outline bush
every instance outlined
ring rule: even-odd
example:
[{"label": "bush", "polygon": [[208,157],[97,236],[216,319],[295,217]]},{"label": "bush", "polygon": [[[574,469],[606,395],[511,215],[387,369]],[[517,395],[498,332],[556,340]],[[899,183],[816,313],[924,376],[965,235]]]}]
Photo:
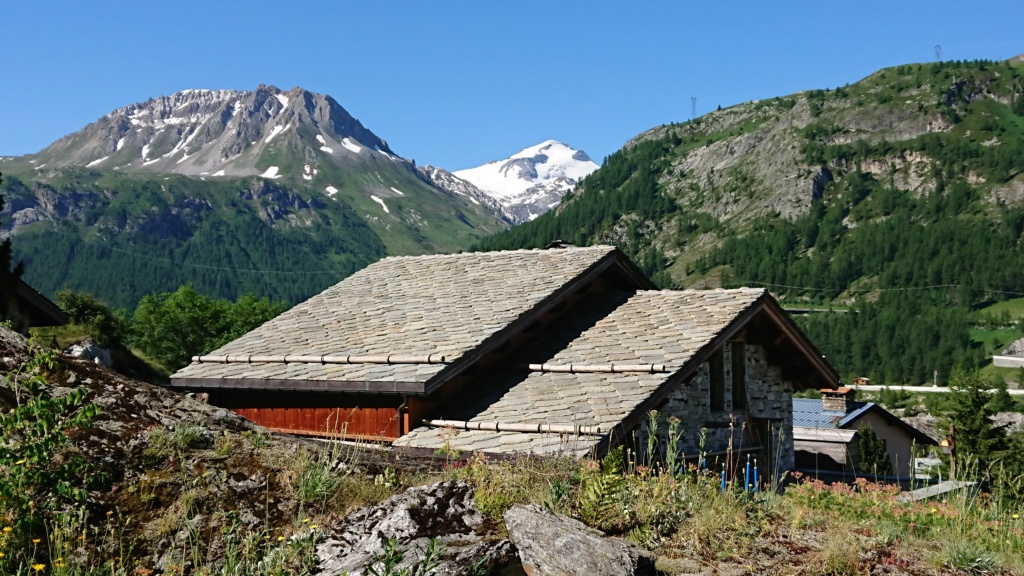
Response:
[{"label": "bush", "polygon": [[270,302],[268,298],[258,299],[251,294],[240,297],[235,303],[207,298],[195,291],[191,285],[185,285],[174,292],[145,296],[135,311],[131,342],[147,356],[161,363],[169,370],[174,371],[187,365],[193,356],[205,354],[235,339],[281,313],[285,309],[283,304]]},{"label": "bush", "polygon": [[56,291],[55,296],[58,305],[68,316],[71,323],[87,328],[95,341],[102,346],[120,345],[128,333],[128,324],[127,313],[123,310],[112,311],[105,303],[88,294],[67,289]]}]

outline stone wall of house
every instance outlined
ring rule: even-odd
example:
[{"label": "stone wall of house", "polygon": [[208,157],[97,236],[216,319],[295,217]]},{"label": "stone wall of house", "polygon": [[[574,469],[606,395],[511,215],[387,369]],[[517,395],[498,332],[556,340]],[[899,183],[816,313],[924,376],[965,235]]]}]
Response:
[{"label": "stone wall of house", "polygon": [[[727,343],[723,349],[724,384],[724,410],[711,410],[711,380],[709,362],[703,363],[688,383],[683,383],[673,392],[660,412],[658,437],[662,455],[667,447],[669,417],[678,418],[678,428],[681,432],[680,448],[687,457],[731,449],[738,451],[753,445],[751,432],[746,423],[747,417],[770,419],[770,445],[774,467],[780,470],[791,469],[794,465],[792,403],[793,383],[783,380],[780,367],[769,365],[764,347],[748,344],[744,346],[747,399],[746,409],[733,407],[732,380],[733,343]],[[646,445],[646,425],[638,434],[639,445],[643,450]]]}]

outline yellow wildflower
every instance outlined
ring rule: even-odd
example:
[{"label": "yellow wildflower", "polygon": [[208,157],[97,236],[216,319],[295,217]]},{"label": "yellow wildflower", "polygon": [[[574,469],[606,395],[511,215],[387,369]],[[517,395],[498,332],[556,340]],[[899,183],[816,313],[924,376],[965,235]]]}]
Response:
[{"label": "yellow wildflower", "polygon": [[4,558],[5,557],[5,553],[1,552],[0,553],[0,558]]},{"label": "yellow wildflower", "polygon": [[45,564],[34,564],[33,563],[32,568],[34,571],[39,572],[45,569]]},{"label": "yellow wildflower", "polygon": [[315,524],[314,524],[309,527],[312,529],[316,529],[319,527]]},{"label": "yellow wildflower", "polygon": [[307,518],[306,518],[302,520],[302,523],[308,523],[311,521]]},{"label": "yellow wildflower", "polygon": [[33,540],[32,538],[32,543],[34,544],[38,544],[42,541],[38,538],[34,538]]},{"label": "yellow wildflower", "polygon": [[10,532],[12,531],[12,527],[11,526],[7,526],[3,528],[3,532]]},{"label": "yellow wildflower", "polygon": [[933,508],[930,509],[930,513],[936,513],[937,511],[937,509],[933,507]]},{"label": "yellow wildflower", "polygon": [[1012,517],[1014,519],[1019,519],[1020,517],[1020,515],[1018,514],[1013,514]]},{"label": "yellow wildflower", "polygon": [[284,540],[286,538],[283,536],[279,536],[277,540],[279,541],[279,542]]},{"label": "yellow wildflower", "polygon": [[15,465],[21,465],[25,463],[26,461],[23,459],[16,461]]}]

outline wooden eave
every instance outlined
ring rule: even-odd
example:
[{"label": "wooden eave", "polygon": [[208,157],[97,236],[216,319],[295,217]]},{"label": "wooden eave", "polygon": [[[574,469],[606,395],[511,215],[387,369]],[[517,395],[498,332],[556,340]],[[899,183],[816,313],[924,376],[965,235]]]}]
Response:
[{"label": "wooden eave", "polygon": [[390,381],[351,381],[329,380],[284,379],[240,378],[174,378],[169,386],[176,388],[199,389],[238,389],[261,390],[348,393],[391,394],[423,394],[424,382]]},{"label": "wooden eave", "polygon": [[14,292],[15,296],[21,299],[27,304],[33,308],[36,313],[50,322],[50,325],[58,326],[67,324],[69,320],[67,314],[56,305],[21,279],[17,278],[15,281]]}]

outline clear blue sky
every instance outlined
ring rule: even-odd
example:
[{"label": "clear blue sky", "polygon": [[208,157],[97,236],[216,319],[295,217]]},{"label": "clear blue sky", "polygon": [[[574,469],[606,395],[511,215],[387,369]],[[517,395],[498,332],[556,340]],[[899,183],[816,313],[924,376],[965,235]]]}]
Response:
[{"label": "clear blue sky", "polygon": [[500,158],[551,137],[586,151],[598,162],[634,135],[656,125],[690,118],[691,96],[697,96],[698,114],[744,101],[852,83],[881,67],[934,60],[934,45],[942,45],[942,59],[1004,59],[1024,52],[1024,1],[872,1],[851,2],[515,1],[388,2],[176,0],[165,2],[9,0],[0,15],[0,155],[32,153],[118,107],[187,88],[253,89],[261,83],[328,93],[405,157],[455,170]]}]

